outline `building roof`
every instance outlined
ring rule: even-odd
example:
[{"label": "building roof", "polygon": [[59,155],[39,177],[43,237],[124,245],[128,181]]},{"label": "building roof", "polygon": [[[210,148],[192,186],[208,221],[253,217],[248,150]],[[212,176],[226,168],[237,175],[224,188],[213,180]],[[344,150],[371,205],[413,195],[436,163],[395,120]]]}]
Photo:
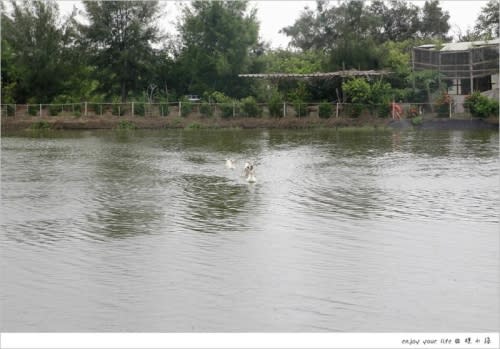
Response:
[{"label": "building roof", "polygon": [[[488,40],[476,41],[468,42],[446,43],[441,47],[440,51],[466,51],[470,49],[479,47],[499,45],[500,43],[500,38],[494,38],[496,39]],[[437,46],[433,44],[427,44],[425,45],[418,46],[418,48],[427,49],[432,49]]]}]

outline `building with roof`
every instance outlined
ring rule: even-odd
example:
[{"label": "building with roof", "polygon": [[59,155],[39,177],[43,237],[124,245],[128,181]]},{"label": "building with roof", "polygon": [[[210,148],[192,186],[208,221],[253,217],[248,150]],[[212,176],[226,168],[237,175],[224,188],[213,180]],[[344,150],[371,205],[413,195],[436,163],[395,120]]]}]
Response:
[{"label": "building with roof", "polygon": [[442,80],[448,81],[448,92],[454,99],[457,104],[462,104],[465,97],[475,91],[479,91],[491,98],[499,99],[499,48],[500,38],[491,40],[467,42],[448,43],[441,46],[433,45],[424,45],[413,48],[412,57],[412,66],[414,71],[430,70],[439,72],[440,78]]}]

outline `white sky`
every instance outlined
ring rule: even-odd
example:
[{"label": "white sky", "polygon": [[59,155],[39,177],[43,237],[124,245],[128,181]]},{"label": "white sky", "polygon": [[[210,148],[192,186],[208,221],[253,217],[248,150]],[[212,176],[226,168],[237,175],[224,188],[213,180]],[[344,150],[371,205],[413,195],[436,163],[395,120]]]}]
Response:
[{"label": "white sky", "polygon": [[[315,0],[304,1],[290,0],[255,0],[250,2],[250,6],[255,6],[258,10],[258,17],[260,21],[260,38],[270,43],[273,48],[281,47],[286,48],[289,41],[288,37],[279,33],[282,28],[293,24],[299,16],[301,11],[307,6],[315,10]],[[464,33],[469,28],[473,27],[482,7],[486,6],[487,0],[441,0],[440,3],[443,10],[448,11],[450,16],[451,34],[455,36],[460,30]],[[179,1],[162,1],[166,8],[167,15],[166,22],[171,24],[164,27],[167,29],[173,28],[173,24],[176,20],[178,13],[178,5]],[[74,5],[81,7],[80,1],[65,0],[58,1],[62,13],[66,13],[70,11]],[[416,0],[410,2],[422,7],[426,0]]]}]

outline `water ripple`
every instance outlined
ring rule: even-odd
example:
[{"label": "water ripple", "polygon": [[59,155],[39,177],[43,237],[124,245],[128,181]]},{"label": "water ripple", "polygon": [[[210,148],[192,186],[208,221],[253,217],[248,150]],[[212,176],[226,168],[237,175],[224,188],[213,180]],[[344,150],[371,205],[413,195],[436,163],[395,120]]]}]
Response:
[{"label": "water ripple", "polygon": [[[498,133],[440,132],[411,132],[310,130],[304,131],[247,130],[199,131],[166,130],[124,133],[92,131],[59,134],[45,139],[12,135],[2,138],[1,224],[0,231],[2,283],[0,294],[3,328],[9,331],[364,331],[476,331],[487,332],[497,328],[498,289],[499,245],[497,204],[500,196],[499,182]],[[241,175],[242,163],[253,160],[257,166],[257,182],[249,185]],[[237,170],[229,170],[223,166],[226,158],[236,159]]]}]

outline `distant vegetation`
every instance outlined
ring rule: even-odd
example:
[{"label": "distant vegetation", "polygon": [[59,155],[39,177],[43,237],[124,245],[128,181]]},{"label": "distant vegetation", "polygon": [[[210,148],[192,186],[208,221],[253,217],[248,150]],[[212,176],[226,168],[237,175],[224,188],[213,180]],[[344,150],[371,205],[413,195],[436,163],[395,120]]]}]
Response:
[{"label": "distant vegetation", "polygon": [[[283,101],[288,101],[294,108],[298,117],[307,115],[305,101],[330,102],[339,98],[347,102],[369,105],[372,114],[387,116],[389,103],[393,98],[416,103],[426,102],[441,89],[438,75],[431,72],[412,73],[410,61],[412,47],[426,43],[439,44],[450,41],[450,17],[441,7],[438,0],[428,0],[420,7],[402,0],[364,2],[355,0],[319,1],[303,11],[293,24],[281,30],[291,41],[290,49],[271,49],[260,32],[256,10],[251,8],[248,1],[194,1],[182,3],[177,36],[159,30],[166,9],[161,1],[83,1],[83,18],[78,17],[76,11],[62,18],[55,0],[11,0],[8,4],[1,1],[2,65],[2,103],[34,104],[27,110],[32,116],[39,113],[38,103],[121,102],[135,102],[134,115],[147,115],[147,103],[162,103],[158,109],[163,116],[168,114],[168,102],[179,101],[185,94],[199,94],[205,102],[197,110],[206,117],[212,116],[214,111],[209,102],[220,102],[220,116],[228,118],[234,114],[258,117],[264,112],[259,103],[266,103],[272,116],[283,116]],[[388,69],[394,73],[375,82],[362,79],[300,82],[296,81],[281,81],[270,86],[268,82],[238,78],[240,73],[306,73],[353,69]],[[490,39],[498,34],[499,0],[490,0],[477,19],[475,27],[460,35],[463,40]],[[476,116],[483,117],[495,108],[474,96],[469,101],[469,110]],[[118,116],[131,111],[125,105],[113,104],[111,113]],[[194,107],[184,99],[180,115],[186,116]],[[324,118],[333,114],[326,104],[322,104],[318,114]],[[98,115],[105,112],[100,105],[88,105]],[[60,114],[62,109],[54,105],[48,112],[52,115]],[[354,117],[363,112],[353,105],[349,112]]]}]

